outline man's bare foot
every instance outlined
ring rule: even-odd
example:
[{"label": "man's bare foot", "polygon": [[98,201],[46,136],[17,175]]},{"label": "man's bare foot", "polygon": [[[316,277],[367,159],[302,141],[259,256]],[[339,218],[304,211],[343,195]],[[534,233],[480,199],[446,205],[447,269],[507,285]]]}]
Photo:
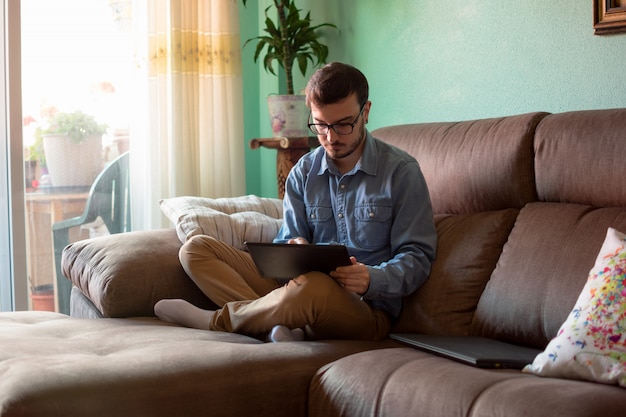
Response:
[{"label": "man's bare foot", "polygon": [[199,329],[210,330],[210,323],[215,311],[201,309],[186,301],[181,299],[165,299],[157,302],[154,307],[154,311],[157,317],[164,321],[178,324],[182,326]]},{"label": "man's bare foot", "polygon": [[281,325],[275,325],[268,336],[268,341],[275,342],[301,341],[305,340],[305,335],[303,330],[299,328],[293,329],[289,329],[288,327]]}]

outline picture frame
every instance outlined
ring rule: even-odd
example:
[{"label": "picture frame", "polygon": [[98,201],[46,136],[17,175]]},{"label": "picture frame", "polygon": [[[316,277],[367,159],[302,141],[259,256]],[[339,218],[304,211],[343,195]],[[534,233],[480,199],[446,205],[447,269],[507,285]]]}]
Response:
[{"label": "picture frame", "polygon": [[595,35],[603,35],[619,33],[626,33],[626,0],[593,0],[593,27]]}]

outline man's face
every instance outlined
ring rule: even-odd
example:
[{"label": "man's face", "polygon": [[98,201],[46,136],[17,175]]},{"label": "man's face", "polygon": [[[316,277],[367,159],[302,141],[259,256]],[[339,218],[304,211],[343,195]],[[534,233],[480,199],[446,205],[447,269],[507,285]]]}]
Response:
[{"label": "man's face", "polygon": [[[311,104],[311,123],[319,124],[334,125],[337,130],[341,131],[344,129],[350,130],[350,125],[354,125],[350,134],[339,134],[333,128],[329,128],[327,134],[318,134],[317,136],[321,146],[323,146],[328,156],[335,161],[336,165],[341,169],[343,167],[350,169],[355,165],[361,155],[365,138],[365,123],[369,114],[370,103],[369,101],[361,108],[355,93],[338,102],[318,107]],[[321,126],[322,130],[327,127]]]}]

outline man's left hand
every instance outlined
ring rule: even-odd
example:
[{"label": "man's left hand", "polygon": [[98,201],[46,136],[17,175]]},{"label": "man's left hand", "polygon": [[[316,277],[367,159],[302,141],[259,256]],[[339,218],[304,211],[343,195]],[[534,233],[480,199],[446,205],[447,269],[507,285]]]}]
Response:
[{"label": "man's left hand", "polygon": [[364,264],[357,262],[356,257],[350,257],[352,265],[339,267],[334,271],[330,272],[330,276],[342,285],[346,290],[362,295],[366,293],[369,287],[370,279],[369,270]]}]

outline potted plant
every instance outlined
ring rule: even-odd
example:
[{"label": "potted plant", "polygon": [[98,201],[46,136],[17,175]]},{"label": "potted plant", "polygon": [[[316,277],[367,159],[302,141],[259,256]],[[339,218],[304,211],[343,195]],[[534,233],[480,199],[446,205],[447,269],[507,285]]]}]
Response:
[{"label": "potted plant", "polygon": [[[308,136],[308,131],[306,127],[308,114],[303,95],[295,95],[293,80],[293,71],[296,64],[304,77],[310,61],[312,67],[318,67],[326,62],[328,54],[328,47],[319,41],[320,36],[319,29],[323,27],[331,27],[337,29],[335,25],[328,23],[313,25],[309,11],[303,18],[295,4],[295,0],[273,0],[273,5],[268,6],[265,10],[265,35],[254,37],[244,42],[244,48],[249,42],[257,41],[254,57],[254,62],[258,61],[264,50],[263,63],[265,70],[272,74],[277,75],[274,64],[274,60],[285,71],[286,81],[286,95],[273,95],[268,98],[268,104],[274,137],[295,137]],[[277,21],[272,20],[269,13],[272,8],[277,14]],[[298,115],[293,117],[288,115],[294,109]],[[245,7],[248,0],[242,0]]]},{"label": "potted plant", "polygon": [[31,306],[32,310],[39,311],[50,311],[54,312],[55,310],[54,288],[53,284],[47,284],[35,285],[32,280],[30,276],[28,278],[30,282],[31,286],[30,296],[31,300]]},{"label": "potted plant", "polygon": [[66,187],[89,186],[102,169],[102,136],[106,130],[106,126],[97,122],[93,115],[84,114],[81,110],[69,113],[61,112],[56,113],[49,119],[47,127],[41,129],[39,133],[43,139],[44,154],[51,185],[57,187]]}]

